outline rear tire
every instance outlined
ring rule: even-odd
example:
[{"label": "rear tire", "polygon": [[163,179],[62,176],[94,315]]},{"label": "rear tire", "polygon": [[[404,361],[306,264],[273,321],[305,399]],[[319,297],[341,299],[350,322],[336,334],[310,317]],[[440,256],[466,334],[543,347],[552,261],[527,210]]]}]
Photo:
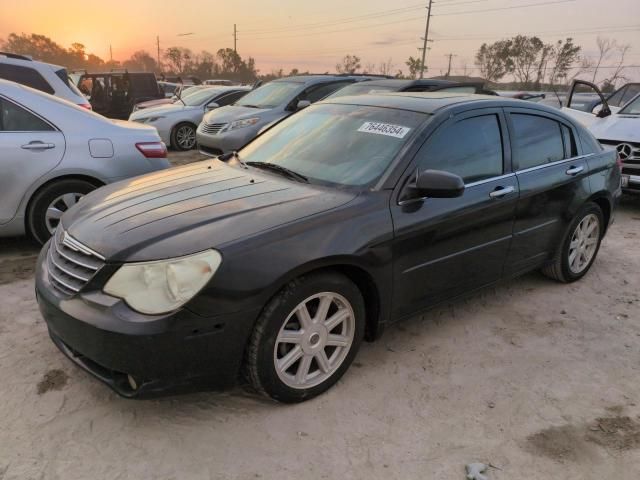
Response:
[{"label": "rear tire", "polygon": [[594,203],[590,202],[583,206],[570,224],[559,248],[550,264],[541,269],[543,274],[560,282],[567,283],[576,281],[583,277],[588,272],[596,258],[599,250],[605,226],[603,213],[599,206]]},{"label": "rear tire", "polygon": [[365,309],[363,297],[357,286],[341,274],[326,272],[301,277],[291,282],[269,302],[258,319],[248,347],[245,364],[246,377],[257,391],[276,400],[287,403],[295,403],[310,399],[326,391],[342,377],[355,357],[364,335],[365,325]]},{"label": "rear tire", "polygon": [[97,188],[96,185],[84,180],[76,179],[63,179],[52,183],[44,187],[32,198],[27,215],[27,223],[29,232],[38,243],[44,244],[51,236],[58,224],[60,216],[76,203],[82,197]]},{"label": "rear tire", "polygon": [[177,125],[172,129],[170,138],[171,146],[177,150],[182,151],[190,150],[196,147],[196,127],[189,123],[184,122]]}]

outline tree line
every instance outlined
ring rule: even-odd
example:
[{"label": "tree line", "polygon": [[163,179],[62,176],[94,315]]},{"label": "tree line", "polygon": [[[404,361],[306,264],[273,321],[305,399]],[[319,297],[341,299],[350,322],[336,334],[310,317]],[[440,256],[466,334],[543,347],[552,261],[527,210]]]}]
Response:
[{"label": "tree line", "polygon": [[[546,89],[554,85],[565,84],[578,77],[589,79],[595,82],[604,62],[614,62],[613,68],[607,71],[607,76],[600,83],[604,90],[611,90],[618,82],[628,80],[625,76],[625,58],[631,46],[620,44],[615,40],[597,37],[598,55],[592,59],[582,56],[582,47],[575,44],[571,37],[548,44],[536,36],[518,35],[510,38],[482,44],[476,52],[474,62],[481,78],[495,86],[507,78],[513,79],[509,86],[522,89]],[[177,46],[170,47],[164,50],[159,62],[149,52],[142,50],[134,52],[129,59],[122,61],[110,60],[106,61],[94,54],[87,52],[83,43],[74,43],[67,49],[44,35],[11,33],[5,40],[0,40],[0,50],[29,55],[36,59],[64,66],[71,70],[82,69],[93,71],[107,71],[111,69],[125,68],[130,70],[183,75],[193,75],[203,79],[212,78],[224,78],[249,83],[259,79],[266,81],[281,77],[307,73],[295,68],[286,73],[283,69],[275,69],[268,73],[260,75],[253,57],[244,59],[232,48],[220,48],[215,54],[205,50],[195,53],[189,49]],[[359,55],[347,54],[335,66],[335,72],[343,74],[378,74],[401,78],[415,78],[427,70],[419,58],[410,57],[403,63],[407,68],[406,75],[390,58],[380,63],[363,62]],[[467,76],[466,65],[462,76]]]},{"label": "tree line", "polygon": [[12,33],[4,40],[0,40],[0,50],[30,56],[38,60],[64,66],[71,71],[83,69],[96,72],[108,71],[114,69],[127,69],[133,71],[141,71],[182,75],[194,75],[204,79],[211,78],[222,78],[252,83],[258,76],[254,58],[249,57],[245,60],[231,48],[221,48],[214,54],[207,51],[196,53],[186,48],[175,46],[164,50],[159,63],[149,52],[142,50],[135,52],[125,61],[105,60],[94,54],[88,52],[82,43],[74,43],[68,48],[63,47],[48,37],[37,34],[20,34]]}]

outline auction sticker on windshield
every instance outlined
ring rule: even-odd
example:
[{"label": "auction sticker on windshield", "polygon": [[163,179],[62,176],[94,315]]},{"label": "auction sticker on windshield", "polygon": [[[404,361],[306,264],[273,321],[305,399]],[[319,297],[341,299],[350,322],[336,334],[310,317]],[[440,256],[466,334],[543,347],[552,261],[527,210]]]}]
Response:
[{"label": "auction sticker on windshield", "polygon": [[371,133],[395,137],[396,138],[404,138],[411,129],[408,127],[397,125],[384,123],[374,122],[366,122],[357,130],[360,132]]}]

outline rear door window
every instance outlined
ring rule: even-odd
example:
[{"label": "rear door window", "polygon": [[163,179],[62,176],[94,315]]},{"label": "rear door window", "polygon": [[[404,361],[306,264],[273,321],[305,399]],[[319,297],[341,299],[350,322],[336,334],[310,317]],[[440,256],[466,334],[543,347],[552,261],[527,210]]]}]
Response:
[{"label": "rear door window", "polygon": [[44,92],[49,94],[53,94],[54,90],[44,78],[35,69],[21,66],[0,63],[0,77]]},{"label": "rear door window", "polygon": [[434,137],[419,154],[419,170],[430,169],[441,170],[460,175],[466,184],[503,175],[503,154],[501,130],[498,115],[492,114],[479,116],[463,119],[451,125],[445,125],[442,130],[436,132]]},{"label": "rear door window", "polygon": [[565,150],[560,123],[549,118],[531,114],[510,113],[513,128],[512,143],[513,159],[519,170],[530,168],[565,159]]},{"label": "rear door window", "polygon": [[0,131],[5,132],[22,132],[51,131],[55,130],[49,124],[25,109],[7,100],[0,98]]},{"label": "rear door window", "polygon": [[315,86],[310,87],[300,96],[300,100],[307,100],[314,103],[322,99],[328,95],[341,88],[354,82],[350,81],[344,81],[340,82],[336,82]]}]

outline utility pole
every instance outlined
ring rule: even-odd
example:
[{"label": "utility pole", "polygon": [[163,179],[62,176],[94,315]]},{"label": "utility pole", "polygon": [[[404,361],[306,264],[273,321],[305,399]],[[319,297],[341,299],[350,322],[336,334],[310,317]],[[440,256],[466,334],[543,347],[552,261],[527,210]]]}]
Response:
[{"label": "utility pole", "polygon": [[113,60],[112,50],[112,46],[110,43],[110,61],[112,64]]},{"label": "utility pole", "polygon": [[234,52],[237,53],[237,33],[236,24],[234,24],[234,30],[233,34],[234,40]]},{"label": "utility pole", "polygon": [[446,75],[447,79],[450,75],[451,69],[451,65],[452,57],[456,57],[457,55],[451,53],[444,56],[449,58],[448,65],[448,69]]},{"label": "utility pole", "polygon": [[422,79],[424,74],[425,66],[425,61],[427,49],[428,36],[429,32],[429,27],[431,15],[432,0],[429,0],[429,4],[427,8],[428,9],[426,22],[425,35],[423,38],[424,43],[423,44],[421,65],[420,74],[419,78]]},{"label": "utility pole", "polygon": [[160,45],[159,36],[157,36],[157,65],[161,73],[162,71],[160,60]]}]

